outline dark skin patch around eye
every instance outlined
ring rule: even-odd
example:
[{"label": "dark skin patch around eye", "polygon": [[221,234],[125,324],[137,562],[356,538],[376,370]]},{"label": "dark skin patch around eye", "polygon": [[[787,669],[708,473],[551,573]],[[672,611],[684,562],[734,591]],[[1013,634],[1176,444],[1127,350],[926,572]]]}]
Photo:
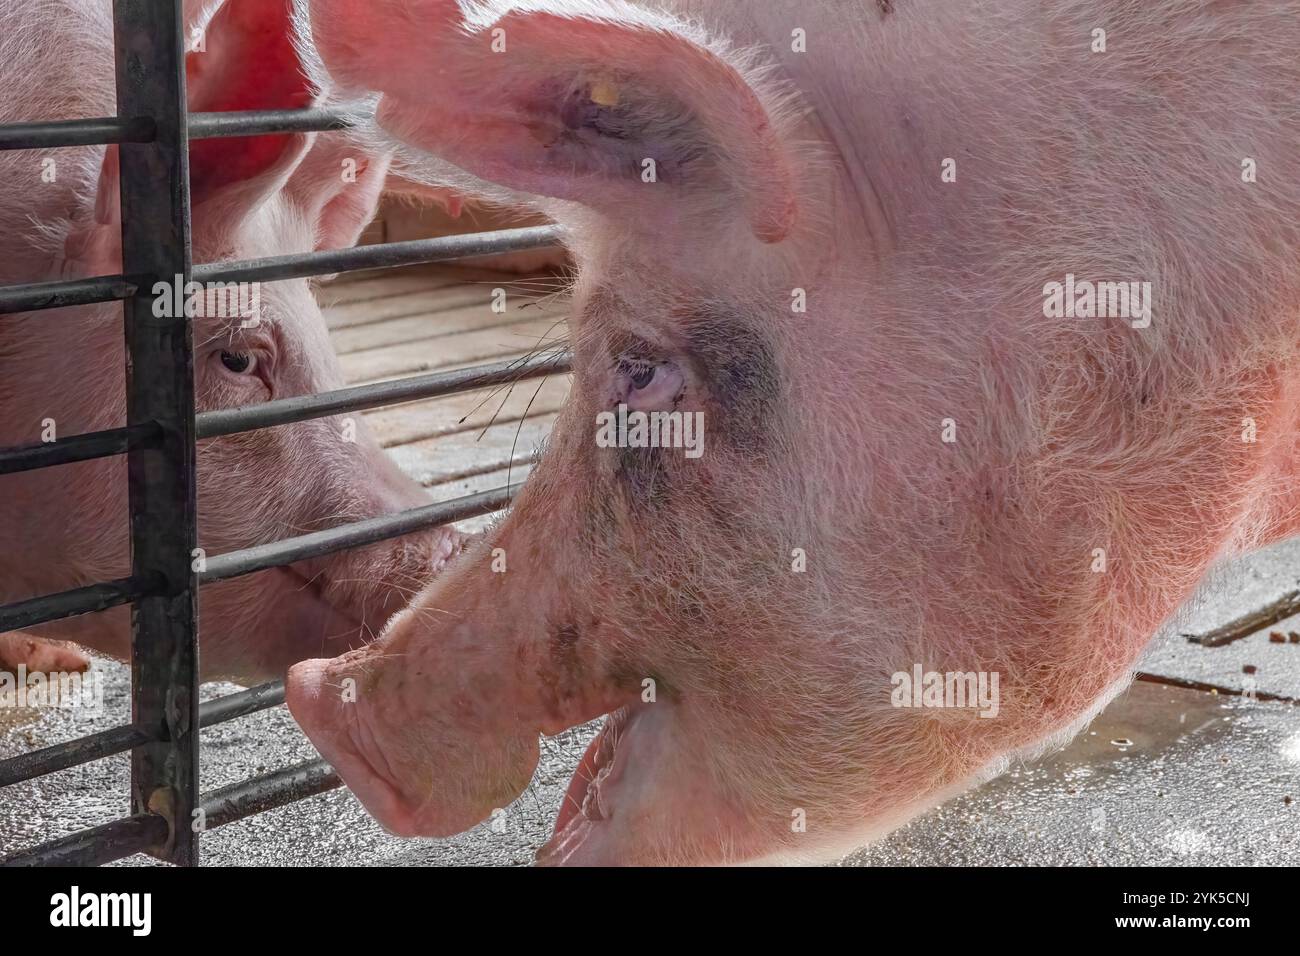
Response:
[{"label": "dark skin patch around eye", "polygon": [[725,413],[725,420],[720,424],[734,440],[748,442],[762,441],[772,425],[781,397],[781,380],[774,350],[767,336],[740,320],[716,311],[702,311],[687,319],[684,328],[690,358],[696,364],[701,377],[709,383],[712,396]]}]

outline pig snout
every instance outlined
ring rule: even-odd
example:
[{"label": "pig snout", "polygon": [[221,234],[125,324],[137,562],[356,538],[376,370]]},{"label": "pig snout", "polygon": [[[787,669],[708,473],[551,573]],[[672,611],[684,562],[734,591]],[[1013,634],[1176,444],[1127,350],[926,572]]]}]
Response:
[{"label": "pig snout", "polygon": [[[766,738],[774,749],[760,760],[782,766],[772,785],[780,789],[800,751],[780,745],[798,733],[800,693],[771,695],[775,674],[762,662],[751,668],[709,659],[701,644],[735,642],[706,620],[699,641],[664,642],[677,625],[645,606],[622,607],[595,563],[556,560],[543,544],[553,532],[544,518],[564,524],[565,502],[545,475],[526,489],[510,518],[490,538],[480,542],[395,620],[377,641],[334,660],[301,662],[289,671],[286,699],[294,718],[371,814],[388,830],[401,836],[444,836],[463,831],[508,806],[527,787],[539,758],[539,734],[552,735],[608,714],[572,776],[550,839],[537,855],[541,864],[631,864],[708,863],[755,858],[779,849],[788,830],[787,799],[767,797],[783,811],[755,805],[749,770],[735,773]],[[766,737],[757,724],[776,720],[781,711],[786,723]],[[723,681],[721,669],[733,670],[736,680]],[[494,568],[494,555],[510,562]]]},{"label": "pig snout", "polygon": [[[400,835],[440,836],[460,832],[509,804],[526,786],[539,759],[538,733],[562,730],[613,709],[620,702],[614,682],[605,678],[585,650],[574,647],[577,631],[562,626],[550,634],[520,634],[520,607],[502,591],[501,578],[486,565],[468,563],[454,567],[433,589],[395,619],[380,640],[334,660],[308,660],[291,668],[286,686],[290,710],[320,752],[336,768],[369,811],[389,830]],[[402,732],[418,726],[418,735]]]}]

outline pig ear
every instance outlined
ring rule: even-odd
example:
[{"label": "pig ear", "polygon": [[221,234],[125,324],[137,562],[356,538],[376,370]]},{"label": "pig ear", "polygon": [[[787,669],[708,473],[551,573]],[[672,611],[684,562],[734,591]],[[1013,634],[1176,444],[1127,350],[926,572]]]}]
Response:
[{"label": "pig ear", "polygon": [[[186,58],[188,97],[191,112],[216,112],[307,107],[315,98],[294,41],[294,0],[227,0],[214,15]],[[255,205],[277,190],[308,149],[309,139],[302,134],[197,140],[190,146],[190,175],[192,203],[195,207],[238,184],[239,207]]]},{"label": "pig ear", "polygon": [[632,221],[650,221],[696,208],[742,208],[756,236],[767,243],[781,240],[794,224],[796,203],[790,165],[761,99],[734,65],[682,26],[623,5],[575,4],[514,3],[502,13],[501,4],[462,8],[455,0],[312,0],[312,32],[328,72],[346,89],[382,92],[378,121],[394,136],[488,181],[521,192],[579,202]]},{"label": "pig ear", "polygon": [[122,268],[121,235],[120,169],[118,146],[112,145],[106,148],[97,185],[96,201],[91,219],[85,222],[76,222],[65,238],[61,268],[62,278],[71,278],[119,274]]},{"label": "pig ear", "polygon": [[339,133],[318,138],[298,169],[294,172],[286,187],[286,192],[316,229],[315,247],[318,251],[353,247],[366,226],[373,220],[388,177],[390,157],[387,153],[378,154],[361,148]]}]

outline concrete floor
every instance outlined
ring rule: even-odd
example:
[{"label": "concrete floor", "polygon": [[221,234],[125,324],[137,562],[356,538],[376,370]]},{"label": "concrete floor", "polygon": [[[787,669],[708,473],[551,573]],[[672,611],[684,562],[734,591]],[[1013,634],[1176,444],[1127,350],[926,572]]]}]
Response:
[{"label": "concrete floor", "polygon": [[[937,809],[843,861],[845,865],[1214,864],[1300,864],[1300,710],[1295,705],[1138,682],[1065,749],[1008,773]],[[383,834],[345,790],[329,793],[214,831],[203,840],[204,861],[211,865],[374,865],[527,864],[547,834],[565,786],[594,728],[588,727],[545,742],[544,758],[529,792],[508,811],[504,827],[483,826],[452,839],[404,841]],[[124,810],[128,761],[120,756],[0,791],[0,854],[110,819]],[[1300,644],[1272,645],[1262,633],[1222,649],[1201,649],[1171,627],[1155,641],[1142,670],[1160,675],[1240,688],[1242,664],[1253,664],[1259,691],[1300,699]],[[316,756],[282,707],[204,731],[203,789],[207,790]],[[1300,564],[1300,541],[1292,541],[1227,567],[1186,617],[1186,629],[1209,628],[1292,587]],[[128,714],[127,668],[113,662],[97,662],[107,679],[105,714],[94,721],[70,711],[0,711],[0,757],[125,722]],[[235,691],[231,685],[206,685],[205,697]]]}]

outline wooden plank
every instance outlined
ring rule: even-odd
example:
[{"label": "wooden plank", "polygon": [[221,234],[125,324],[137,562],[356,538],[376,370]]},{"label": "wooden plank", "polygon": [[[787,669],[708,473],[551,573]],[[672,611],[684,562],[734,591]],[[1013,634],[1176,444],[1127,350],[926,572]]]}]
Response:
[{"label": "wooden plank", "polygon": [[335,280],[321,285],[316,289],[317,298],[323,309],[330,310],[342,305],[368,301],[407,293],[432,290],[461,284],[457,277],[418,274],[407,276],[392,275],[360,280],[349,281]]},{"label": "wooden plank", "polygon": [[321,304],[325,307],[422,289],[491,281],[519,281],[520,275],[488,268],[442,264],[423,264],[414,266],[342,274],[320,285],[317,290]]},{"label": "wooden plank", "polygon": [[318,291],[323,308],[330,309],[396,296],[459,287],[488,287],[520,283],[520,277],[488,270],[442,270],[431,272],[427,268],[408,274],[381,275],[366,279],[343,283],[336,280],[321,287]]},{"label": "wooden plank", "polygon": [[450,334],[501,327],[523,321],[547,317],[558,318],[567,315],[567,310],[543,309],[536,306],[526,307],[524,303],[515,298],[504,313],[496,313],[483,301],[465,307],[429,314],[408,315],[334,330],[331,337],[337,352],[342,355],[390,346],[411,343]]},{"label": "wooden plank", "polygon": [[461,432],[388,449],[404,472],[423,485],[430,486],[502,469],[518,469],[537,460],[542,445],[552,428],[557,416],[553,413],[516,421],[501,421],[487,428]]},{"label": "wooden plank", "polygon": [[481,432],[495,417],[498,422],[517,421],[527,412],[532,417],[552,414],[562,407],[567,397],[570,385],[569,376],[561,375],[521,382],[512,387],[458,394],[450,397],[379,409],[367,413],[366,418],[383,445],[390,448],[463,432]]},{"label": "wooden plank", "polygon": [[531,304],[545,298],[544,291],[523,287],[514,287],[502,282],[462,283],[434,288],[427,288],[332,306],[325,313],[327,327],[333,331],[364,326],[396,318],[441,314],[451,310],[477,308],[486,314],[497,316],[501,314],[492,311],[495,289],[506,290],[504,302],[507,309],[547,307],[552,310],[568,306],[562,298],[552,297],[540,305]]},{"label": "wooden plank", "polygon": [[358,384],[446,368],[458,363],[486,362],[561,342],[566,334],[565,323],[558,318],[544,317],[539,319],[493,328],[436,337],[420,342],[396,345],[339,356],[347,384]]}]

